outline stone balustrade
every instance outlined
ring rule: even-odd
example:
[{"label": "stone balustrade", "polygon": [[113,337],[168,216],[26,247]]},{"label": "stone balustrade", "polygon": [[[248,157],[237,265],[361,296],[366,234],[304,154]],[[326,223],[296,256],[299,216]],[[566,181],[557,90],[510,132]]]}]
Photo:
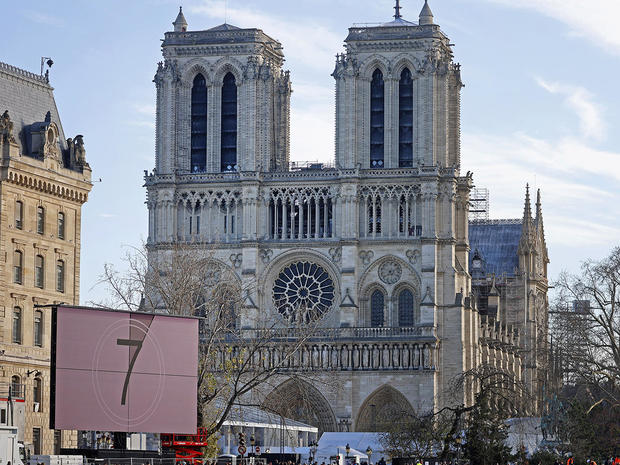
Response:
[{"label": "stone balustrade", "polygon": [[[384,341],[367,339],[361,339],[357,342],[309,340],[299,345],[294,341],[280,341],[252,344],[245,346],[241,340],[217,345],[216,370],[222,370],[231,360],[240,358],[245,359],[251,357],[251,363],[260,369],[276,369],[283,372],[292,371],[373,371],[396,370],[435,370],[437,344],[433,342],[399,341]],[[252,350],[252,356],[247,352]]]}]

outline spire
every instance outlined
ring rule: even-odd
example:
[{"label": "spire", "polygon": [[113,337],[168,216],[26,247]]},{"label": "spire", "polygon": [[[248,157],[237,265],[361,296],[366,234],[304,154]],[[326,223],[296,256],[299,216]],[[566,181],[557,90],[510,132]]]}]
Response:
[{"label": "spire", "polygon": [[428,4],[428,0],[425,0],[425,2],[419,16],[419,25],[432,25],[433,23],[433,15],[431,10]]},{"label": "spire", "polygon": [[531,213],[531,207],[529,189],[529,184],[526,184],[526,193],[524,209],[524,213],[523,222],[524,227],[527,221],[528,225],[532,218]]},{"label": "spire", "polygon": [[542,227],[542,215],[541,200],[541,196],[540,189],[537,190],[536,212],[536,222],[538,226],[539,222]]},{"label": "spire", "polygon": [[184,16],[182,11],[182,7],[181,6],[178,14],[174,22],[172,23],[174,27],[174,32],[186,32],[188,24]]},{"label": "spire", "polygon": [[401,6],[400,5],[400,0],[396,0],[396,4],[394,8],[395,12],[394,18],[397,20],[402,18],[402,16],[400,13]]},{"label": "spire", "polygon": [[536,213],[535,221],[539,236],[543,240],[543,244],[545,240],[544,235],[544,228],[542,210],[540,189],[537,190]]},{"label": "spire", "polygon": [[523,252],[530,251],[534,241],[534,228],[531,210],[531,206],[529,188],[529,184],[526,184],[526,192],[524,210],[522,224],[522,232],[519,244],[519,253]]}]

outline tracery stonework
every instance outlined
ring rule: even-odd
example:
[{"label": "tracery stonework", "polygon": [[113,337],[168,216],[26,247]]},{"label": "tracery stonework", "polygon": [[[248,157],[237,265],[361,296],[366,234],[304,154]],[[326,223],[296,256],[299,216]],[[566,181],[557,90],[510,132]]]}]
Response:
[{"label": "tracery stonework", "polygon": [[402,269],[398,262],[392,260],[388,260],[381,264],[378,271],[381,281],[387,284],[393,284],[399,281],[401,277],[402,273]]},{"label": "tracery stonework", "polygon": [[[289,122],[291,82],[280,43],[259,29],[241,29],[227,24],[202,31],[166,32],[162,46],[164,60],[157,68],[156,168],[145,176],[149,213],[149,245],[154,260],[178,243],[209,251],[244,291],[243,304],[237,311],[239,326],[250,333],[258,319],[276,321],[276,328],[292,338],[300,323],[315,321],[318,328],[294,359],[288,360],[279,386],[272,386],[273,392],[252,393],[288,415],[332,431],[347,423],[354,430],[375,428],[384,418],[369,414],[371,403],[396,416],[399,411],[422,412],[452,404],[471,404],[474,390],[449,391],[453,377],[476,367],[481,360],[521,376],[522,356],[532,345],[532,329],[516,328],[522,314],[522,296],[508,297],[509,309],[490,315],[481,313],[471,290],[468,213],[473,176],[461,170],[460,141],[460,67],[453,59],[450,40],[433,20],[426,6],[419,24],[401,19],[384,24],[351,28],[346,39],[346,52],[337,56],[334,72],[336,100],[335,155],[333,163],[290,162]],[[298,370],[316,375],[316,384],[293,388],[287,379]],[[281,341],[276,341],[259,356],[262,364],[272,367],[279,359]],[[301,407],[295,397],[303,391],[312,400]],[[520,248],[519,263],[529,264],[526,245]],[[224,86],[235,77],[236,94]],[[546,292],[542,277],[535,293]],[[518,276],[529,276],[525,267]]]}]

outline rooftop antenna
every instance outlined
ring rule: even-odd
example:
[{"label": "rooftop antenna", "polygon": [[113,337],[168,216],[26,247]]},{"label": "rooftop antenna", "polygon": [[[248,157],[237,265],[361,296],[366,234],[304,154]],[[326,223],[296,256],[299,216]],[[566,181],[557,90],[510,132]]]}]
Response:
[{"label": "rooftop antenna", "polygon": [[402,16],[400,13],[401,6],[400,5],[400,0],[396,0],[396,4],[394,8],[395,12],[394,18],[397,19],[397,20],[402,18]]},{"label": "rooftop antenna", "polygon": [[227,10],[228,0],[224,0],[225,6],[225,24],[227,24]]}]

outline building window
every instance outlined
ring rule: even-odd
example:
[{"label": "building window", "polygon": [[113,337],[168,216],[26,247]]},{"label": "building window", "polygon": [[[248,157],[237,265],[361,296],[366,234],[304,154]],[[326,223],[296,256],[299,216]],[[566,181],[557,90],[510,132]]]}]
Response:
[{"label": "building window", "polygon": [[10,393],[12,398],[20,398],[22,397],[20,377],[17,375],[13,375],[11,378]]},{"label": "building window", "polygon": [[370,167],[384,167],[384,85],[383,74],[378,68],[373,74],[371,83],[370,122]]},{"label": "building window", "polygon": [[34,455],[40,455],[41,453],[41,428],[33,428],[32,438],[34,453]]},{"label": "building window", "polygon": [[14,283],[23,284],[23,255],[21,251],[17,250],[14,253],[13,263],[14,275],[13,274],[14,279]]},{"label": "building window", "polygon": [[38,310],[34,312],[34,345],[42,348],[43,338],[43,315],[41,311]]},{"label": "building window", "polygon": [[15,206],[15,228],[20,230],[23,229],[23,202],[21,201],[16,201]]},{"label": "building window", "polygon": [[379,327],[383,326],[384,322],[384,293],[376,289],[371,296],[371,327]]},{"label": "building window", "polygon": [[65,293],[65,264],[63,260],[58,260],[56,266],[56,288],[57,292]]},{"label": "building window", "polygon": [[413,295],[411,291],[406,289],[399,293],[398,300],[398,316],[399,326],[403,327],[410,326],[414,326],[414,300]]},{"label": "building window", "polygon": [[60,430],[54,430],[54,454],[56,455],[60,455],[61,451],[62,443],[62,431]]},{"label": "building window", "polygon": [[401,73],[399,85],[399,167],[413,167],[413,82],[411,73],[407,67]]},{"label": "building window", "polygon": [[207,92],[206,81],[202,74],[198,74],[194,79],[193,83],[191,99],[191,172],[200,172],[206,170],[207,132]]},{"label": "building window", "polygon": [[34,379],[33,390],[33,412],[42,412],[42,380],[39,376]]},{"label": "building window", "polygon": [[223,80],[221,110],[221,171],[235,171],[237,168],[237,89],[235,77],[232,73],[227,73]]},{"label": "building window", "polygon": [[58,215],[58,228],[57,235],[59,239],[65,239],[65,215],[63,212],[59,212]]},{"label": "building window", "polygon": [[37,209],[37,233],[40,234],[44,234],[45,230],[45,211],[43,207],[39,206]]},{"label": "building window", "polygon": [[40,288],[44,288],[44,257],[40,255],[36,255],[35,260],[35,286]]},{"label": "building window", "polygon": [[13,311],[13,321],[12,342],[15,344],[22,344],[22,311],[20,307],[15,307]]}]

